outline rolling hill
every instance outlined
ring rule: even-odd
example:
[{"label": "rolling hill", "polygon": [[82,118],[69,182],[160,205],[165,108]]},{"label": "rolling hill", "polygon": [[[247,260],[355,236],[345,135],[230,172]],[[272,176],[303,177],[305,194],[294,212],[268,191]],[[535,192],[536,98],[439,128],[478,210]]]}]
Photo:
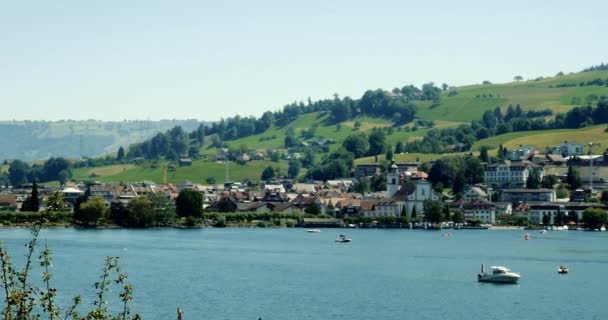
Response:
[{"label": "rolling hill", "polygon": [[[265,151],[272,149],[285,153],[284,140],[288,131],[292,131],[299,140],[311,142],[330,138],[336,142],[327,146],[330,151],[337,149],[345,138],[356,132],[369,132],[375,128],[385,128],[387,143],[394,147],[397,142],[409,142],[422,139],[426,133],[433,129],[454,127],[480,119],[484,112],[499,107],[504,112],[509,105],[520,105],[523,110],[552,110],[554,114],[567,111],[588,101],[596,101],[603,96],[608,96],[608,85],[586,85],[591,81],[598,79],[608,80],[608,71],[595,71],[569,74],[552,77],[498,84],[483,84],[449,88],[441,93],[440,102],[433,105],[433,101],[413,101],[419,109],[413,122],[397,126],[389,119],[366,116],[361,116],[338,123],[332,123],[329,111],[318,111],[299,115],[296,119],[283,126],[273,125],[262,133],[223,142],[230,148]],[[577,129],[567,129],[515,132],[495,136],[477,141],[471,149],[477,152],[482,145],[495,149],[501,144],[509,148],[525,143],[541,149],[564,141],[599,142],[608,147],[608,134],[604,132],[605,124]],[[141,165],[121,165],[74,169],[74,180],[135,181],[150,180],[161,183],[163,174],[162,163],[145,163]],[[208,135],[200,151],[202,160],[195,160],[191,167],[178,167],[167,173],[167,181],[174,182],[188,180],[201,183],[212,176],[219,184],[225,180],[225,165],[211,160],[220,149],[210,147],[212,139]],[[259,180],[262,170],[268,166],[279,168],[283,174],[287,171],[287,161],[274,162],[266,160],[248,162],[244,165],[230,164],[230,180]],[[395,155],[398,161],[432,160],[446,155],[410,153]],[[433,122],[433,128],[418,124],[420,120]],[[372,162],[374,158],[359,158],[356,163]],[[312,137],[305,138],[302,133],[313,131]],[[318,160],[323,155],[317,155]],[[360,126],[355,128],[357,122]]]}]

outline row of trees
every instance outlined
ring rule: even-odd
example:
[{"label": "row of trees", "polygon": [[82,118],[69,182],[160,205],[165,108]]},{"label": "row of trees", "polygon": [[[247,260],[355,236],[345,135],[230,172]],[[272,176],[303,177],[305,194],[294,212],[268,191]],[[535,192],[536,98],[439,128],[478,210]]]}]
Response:
[{"label": "row of trees", "polygon": [[112,202],[110,208],[106,207],[104,199],[98,196],[94,197],[83,196],[76,202],[74,210],[74,218],[78,224],[88,227],[96,226],[110,222],[123,227],[144,227],[167,226],[175,222],[175,218],[202,218],[202,208],[203,202],[201,194],[195,190],[185,189],[180,191],[175,203],[163,194],[154,194],[133,198],[125,206],[120,202]]},{"label": "row of trees", "polygon": [[16,186],[25,183],[37,181],[44,182],[57,180],[63,183],[71,178],[72,174],[70,162],[65,159],[60,157],[58,158],[50,158],[42,164],[36,164],[30,165],[20,160],[14,160],[9,164],[8,173],[8,179],[11,184]]},{"label": "row of trees", "polygon": [[[557,114],[553,120],[547,120],[543,118],[553,113],[549,110],[524,112],[520,106],[509,106],[504,114],[498,107],[493,110],[489,110],[484,113],[481,120],[472,121],[471,125],[462,125],[455,128],[433,129],[429,130],[423,139],[408,143],[403,149],[408,152],[433,153],[441,153],[468,150],[476,141],[497,135],[513,132],[570,128],[578,128],[596,124],[608,123],[608,101],[599,101],[595,107],[591,106],[577,107],[563,114]],[[461,144],[458,148],[452,147]]]}]

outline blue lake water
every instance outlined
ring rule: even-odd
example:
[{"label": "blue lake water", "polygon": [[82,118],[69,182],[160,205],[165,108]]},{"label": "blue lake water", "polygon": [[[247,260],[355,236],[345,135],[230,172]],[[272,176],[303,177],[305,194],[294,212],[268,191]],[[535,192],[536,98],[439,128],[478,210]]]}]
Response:
[{"label": "blue lake water", "polygon": [[[55,284],[60,293],[80,293],[90,303],[94,292],[92,285],[100,275],[104,257],[108,255],[120,256],[124,271],[135,288],[132,309],[147,319],[175,319],[177,305],[184,310],[184,319],[350,319],[531,319],[606,319],[608,310],[608,233],[558,231],[542,234],[531,232],[532,240],[523,240],[524,230],[453,230],[453,237],[442,237],[439,231],[390,230],[324,229],[317,235],[302,229],[206,229],[187,230],[172,229],[154,230],[95,230],[53,229],[43,230],[40,237],[53,249]],[[504,265],[524,276],[517,285],[497,285],[476,282],[481,263],[488,265]],[[0,229],[0,237],[17,262],[24,251],[23,246],[30,237],[27,229]],[[334,243],[335,239],[342,232],[354,240],[350,243]],[[557,266],[564,263],[571,269],[568,275],[557,275]]]}]

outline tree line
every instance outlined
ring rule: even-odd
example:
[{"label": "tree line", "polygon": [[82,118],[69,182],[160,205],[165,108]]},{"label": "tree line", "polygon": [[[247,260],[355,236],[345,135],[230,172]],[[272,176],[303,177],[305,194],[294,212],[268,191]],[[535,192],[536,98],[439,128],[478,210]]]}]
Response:
[{"label": "tree line", "polygon": [[526,112],[518,105],[514,106],[510,105],[503,114],[499,107],[484,112],[481,119],[472,121],[470,125],[461,125],[455,128],[433,129],[429,130],[422,140],[407,143],[402,149],[407,152],[434,153],[442,153],[469,150],[476,141],[498,135],[513,132],[570,128],[579,128],[596,124],[608,123],[608,101],[599,101],[595,107],[591,105],[576,107],[565,113],[557,114],[554,119],[546,120],[545,117],[553,114],[551,110],[536,111],[532,110]]}]

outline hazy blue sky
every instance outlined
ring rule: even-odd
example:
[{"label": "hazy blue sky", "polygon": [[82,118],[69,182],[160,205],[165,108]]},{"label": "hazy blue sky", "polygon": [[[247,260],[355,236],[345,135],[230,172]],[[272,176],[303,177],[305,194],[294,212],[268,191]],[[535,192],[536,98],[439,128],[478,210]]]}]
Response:
[{"label": "hazy blue sky", "polygon": [[316,1],[131,1],[10,1],[0,0],[0,119],[99,119],[103,120],[192,118],[211,120],[237,115],[259,115],[268,110],[277,110],[291,101],[327,98],[335,94],[357,98],[367,89],[400,87],[407,84],[419,85],[431,81],[453,85],[509,81],[517,74],[526,78],[553,75],[559,71],[570,72],[608,61],[608,1],[492,1],[389,1]]}]

